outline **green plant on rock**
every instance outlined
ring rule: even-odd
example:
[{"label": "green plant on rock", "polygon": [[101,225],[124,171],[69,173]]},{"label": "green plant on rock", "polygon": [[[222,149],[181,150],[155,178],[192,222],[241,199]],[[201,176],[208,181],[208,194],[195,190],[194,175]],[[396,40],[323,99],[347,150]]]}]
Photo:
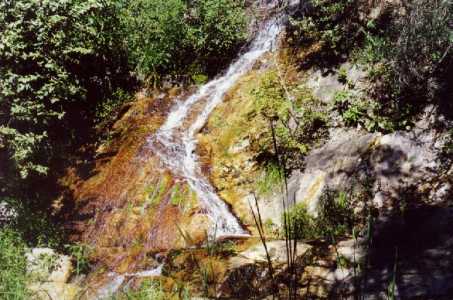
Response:
[{"label": "green plant on rock", "polygon": [[151,280],[144,280],[141,284],[137,290],[129,289],[127,291],[123,292],[113,298],[116,300],[143,300],[147,299],[160,300],[164,300],[168,299],[166,294],[161,284],[158,282]]},{"label": "green plant on rock", "polygon": [[68,252],[68,253],[73,259],[75,263],[75,273],[77,276],[82,274],[86,274],[89,271],[90,267],[90,263],[89,256],[92,250],[92,249],[89,245],[81,244],[69,244],[65,246]]},{"label": "green plant on rock", "polygon": [[389,106],[385,106],[381,103],[364,97],[359,96],[351,90],[345,90],[336,93],[334,97],[333,109],[339,113],[346,126],[355,126],[360,125],[367,130],[371,132],[392,132],[398,129],[405,128],[411,123],[406,116],[410,113],[405,110],[401,110],[399,116],[396,116],[388,111],[393,110],[393,108]]},{"label": "green plant on rock", "polygon": [[177,184],[174,188],[172,193],[171,195],[171,199],[170,201],[172,205],[176,206],[180,206],[184,200],[185,193],[184,192],[184,188],[180,187],[181,186]]},{"label": "green plant on rock", "polygon": [[370,22],[363,32],[365,37],[363,46],[356,57],[360,63],[368,68],[368,74],[372,85],[369,96],[382,106],[379,115],[392,121],[400,127],[410,126],[410,119],[420,111],[426,104],[434,101],[445,102],[452,70],[452,44],[450,18],[453,8],[451,1],[414,0],[409,2],[403,7],[404,13],[387,14],[385,22]]},{"label": "green plant on rock", "polygon": [[270,70],[261,77],[258,85],[251,93],[255,100],[255,108],[259,115],[263,117],[270,124],[265,136],[260,139],[260,148],[263,153],[270,151],[274,147],[273,143],[274,137],[277,144],[277,150],[286,155],[287,161],[294,164],[286,166],[291,168],[301,164],[304,156],[308,153],[310,146],[316,143],[323,134],[327,122],[327,118],[322,104],[314,99],[309,91],[303,86],[299,86],[285,81],[278,71]]},{"label": "green plant on rock", "polygon": [[150,206],[154,206],[160,203],[162,199],[166,194],[168,189],[171,182],[171,178],[167,175],[169,174],[164,174],[159,179],[156,186],[154,183],[153,183],[145,188],[144,195],[144,200],[143,207],[146,208]]},{"label": "green plant on rock", "polygon": [[351,233],[355,222],[355,219],[352,207],[352,196],[344,192],[338,192],[328,190],[323,195],[320,200],[319,214],[317,218],[318,225],[320,230],[318,234],[324,238],[329,240],[333,243],[340,237],[344,236],[347,234]]},{"label": "green plant on rock", "polygon": [[272,163],[269,163],[265,168],[263,175],[257,182],[257,191],[262,195],[269,195],[275,188],[276,187],[282,184],[283,177],[282,171],[279,167]]},{"label": "green plant on rock", "polygon": [[343,192],[326,191],[319,201],[319,206],[317,210],[317,215],[308,214],[305,203],[299,203],[290,209],[284,217],[286,217],[289,234],[293,239],[302,240],[310,240],[325,239],[331,243],[335,243],[337,239],[351,233],[354,225],[354,216],[350,196]]},{"label": "green plant on rock", "polygon": [[348,81],[348,77],[347,70],[344,68],[340,68],[338,71],[338,81],[344,84],[346,84]]},{"label": "green plant on rock", "polygon": [[[306,205],[299,203],[290,208],[283,217],[286,221],[286,229],[291,239],[304,240],[308,240],[316,237],[315,227],[314,223],[315,221],[313,217],[308,214]],[[285,228],[282,229],[285,230]]]}]

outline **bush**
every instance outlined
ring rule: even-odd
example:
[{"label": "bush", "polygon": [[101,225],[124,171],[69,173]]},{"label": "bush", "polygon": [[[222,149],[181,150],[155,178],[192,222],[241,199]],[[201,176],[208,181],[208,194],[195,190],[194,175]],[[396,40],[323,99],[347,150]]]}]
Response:
[{"label": "bush", "polygon": [[[453,11],[453,3],[449,1],[413,0],[408,7],[408,13],[404,15],[397,20],[397,28],[399,33],[395,49],[394,64],[396,78],[401,90],[408,93],[408,95],[417,98],[419,94],[430,99],[434,98],[442,88],[451,83],[451,78],[446,77],[448,69],[452,64],[452,48],[453,38],[451,28],[451,18]],[[389,61],[393,60],[389,57]]]},{"label": "bush", "polygon": [[182,0],[171,0],[167,1],[153,0],[133,0],[124,5],[122,17],[125,33],[131,56],[131,61],[135,68],[138,75],[150,83],[159,83],[163,75],[179,75],[189,73],[193,69],[197,73],[210,72],[210,64],[213,60],[217,66],[211,74],[217,72],[219,64],[228,60],[245,40],[246,36],[245,15],[243,7],[232,0],[202,0],[192,1],[187,4]]},{"label": "bush", "polygon": [[319,64],[328,64],[337,62],[344,55],[349,53],[357,43],[360,25],[358,9],[358,1],[352,0],[342,0],[338,1],[330,0],[311,0],[305,7],[304,11],[295,16],[290,20],[289,33],[289,41],[292,46],[308,46],[317,43],[321,46],[313,60],[301,62],[305,64],[312,62]]},{"label": "bush", "polygon": [[46,174],[56,149],[54,144],[67,144],[71,139],[71,132],[78,131],[74,137],[81,136],[85,123],[90,124],[93,104],[103,99],[109,93],[117,78],[122,73],[121,44],[116,33],[118,23],[116,16],[115,6],[109,1],[88,1],[71,0],[67,1],[33,0],[25,0],[0,2],[0,31],[2,35],[0,41],[0,156],[9,160],[8,173],[11,177],[17,174],[24,179],[31,174]]},{"label": "bush", "polygon": [[282,185],[283,177],[283,172],[277,165],[270,163],[266,166],[264,173],[258,181],[257,184],[257,190],[259,194],[264,195],[268,195],[272,192],[274,191],[275,187],[280,185],[281,183]]},{"label": "bush", "polygon": [[378,102],[382,108],[378,113],[382,116],[386,116],[398,122],[409,118],[430,102],[437,100],[447,99],[446,90],[450,87],[452,71],[452,60],[451,49],[452,43],[450,19],[453,8],[451,1],[414,0],[408,3],[403,14],[394,13],[388,22],[378,25],[371,22],[365,32],[366,36],[363,49],[359,51],[359,61],[369,67],[369,77],[374,84],[370,93],[370,97]]},{"label": "bush", "polygon": [[175,70],[180,66],[182,57],[177,56],[187,47],[187,29],[185,21],[185,13],[187,8],[184,2],[180,0],[171,0],[167,1],[153,0],[134,0],[128,2],[123,10],[122,19],[130,55],[130,59],[137,72],[143,79],[147,77],[154,81],[158,80],[158,76]]},{"label": "bush", "polygon": [[143,300],[148,299],[159,300],[163,300],[168,299],[161,285],[157,282],[149,280],[145,280],[136,291],[131,289],[113,298],[119,300],[125,299],[132,300]]},{"label": "bush", "polygon": [[197,0],[192,3],[190,17],[188,21],[188,36],[189,42],[197,55],[197,61],[207,73],[215,74],[219,66],[212,68],[213,64],[223,66],[234,56],[238,49],[245,41],[247,37],[246,30],[246,19],[243,5],[239,4],[241,1],[227,0]]},{"label": "bush", "polygon": [[371,132],[392,132],[398,129],[403,129],[410,125],[408,118],[410,112],[402,109],[396,114],[397,111],[391,103],[385,106],[380,102],[372,100],[368,98],[361,97],[349,90],[346,90],[335,93],[333,107],[340,115],[343,121],[346,126],[357,126],[359,125]]}]

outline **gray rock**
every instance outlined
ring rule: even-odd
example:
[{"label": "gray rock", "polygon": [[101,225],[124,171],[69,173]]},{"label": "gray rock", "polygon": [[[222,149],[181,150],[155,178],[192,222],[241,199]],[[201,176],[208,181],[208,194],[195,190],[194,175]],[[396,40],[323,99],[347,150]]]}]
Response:
[{"label": "gray rock", "polygon": [[3,224],[10,222],[16,218],[17,218],[18,214],[17,211],[6,202],[0,202],[0,226],[3,222]]},{"label": "gray rock", "polygon": [[[352,84],[355,88],[350,91],[357,94],[361,94],[363,90],[365,90],[367,86],[367,80],[366,82],[367,73],[358,66],[347,62],[341,65],[337,69],[329,70],[329,72],[325,73],[321,70],[311,70],[308,75],[307,87],[311,89],[314,96],[325,103],[329,103],[333,101],[336,93],[348,89],[348,84]],[[343,83],[339,81],[339,75],[340,70],[345,73],[347,79],[347,83]]]},{"label": "gray rock", "polygon": [[[230,263],[233,267],[238,267],[246,264],[260,262],[267,262],[266,252],[261,242],[256,245],[242,252],[236,257],[231,258]],[[283,264],[287,262],[286,242],[283,240],[278,240],[274,241],[269,241],[266,243],[269,254],[273,263],[278,264]],[[297,252],[296,256],[298,257],[303,255],[313,247],[309,245],[298,241],[297,246]]]},{"label": "gray rock", "polygon": [[27,264],[26,269],[31,282],[28,283],[28,287],[34,294],[34,299],[48,299],[69,300],[76,299],[78,293],[80,289],[77,285],[69,283],[68,282],[73,270],[71,259],[69,256],[58,254],[53,249],[47,248],[32,248],[26,255]]}]

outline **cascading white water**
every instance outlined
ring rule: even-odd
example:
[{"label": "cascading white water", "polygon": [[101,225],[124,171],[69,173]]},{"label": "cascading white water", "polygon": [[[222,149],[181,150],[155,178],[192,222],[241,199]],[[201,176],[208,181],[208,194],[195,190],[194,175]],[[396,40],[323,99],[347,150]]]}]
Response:
[{"label": "cascading white water", "polygon": [[[182,103],[178,101],[168,116],[167,120],[154,136],[148,140],[148,144],[160,158],[165,167],[172,171],[175,175],[183,177],[196,193],[203,207],[215,225],[215,233],[218,238],[226,236],[233,237],[248,236],[247,232],[243,229],[238,221],[225,204],[215,192],[209,181],[202,173],[196,152],[197,141],[195,136],[205,124],[211,112],[223,99],[228,90],[234,86],[238,79],[249,71],[261,56],[267,52],[274,50],[281,28],[281,17],[274,17],[263,25],[247,52],[243,54],[232,64],[224,75],[213,80],[199,88],[197,92],[188,98]],[[187,120],[194,106],[200,102],[204,104],[201,112],[192,120]],[[187,127],[187,121],[191,123]]]}]

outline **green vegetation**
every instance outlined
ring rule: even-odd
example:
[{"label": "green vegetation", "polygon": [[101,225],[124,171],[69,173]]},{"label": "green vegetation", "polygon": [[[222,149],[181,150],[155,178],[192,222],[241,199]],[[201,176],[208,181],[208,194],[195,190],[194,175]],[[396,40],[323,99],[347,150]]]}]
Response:
[{"label": "green vegetation", "polygon": [[333,107],[341,116],[345,125],[348,126],[355,126],[360,125],[367,130],[371,132],[379,131],[380,132],[392,132],[399,128],[406,128],[406,126],[410,126],[410,122],[407,117],[409,113],[407,110],[400,110],[399,117],[390,115],[382,114],[383,109],[392,109],[388,107],[384,108],[383,103],[369,99],[371,98],[364,98],[355,93],[351,90],[346,90],[335,93]]},{"label": "green vegetation", "polygon": [[351,233],[354,225],[354,218],[351,199],[350,195],[343,192],[338,192],[326,191],[320,201],[320,205],[316,216],[308,214],[306,207],[303,203],[299,203],[288,211],[286,217],[289,234],[292,239],[303,240],[316,240],[323,239],[335,243],[337,239]]},{"label": "green vegetation", "polygon": [[[123,9],[122,20],[125,30],[125,34],[130,53],[130,59],[140,77],[151,83],[157,83],[161,80],[162,76],[192,74],[198,75],[197,79],[205,73],[214,74],[232,57],[240,45],[245,41],[246,35],[245,27],[246,23],[243,7],[235,1],[229,0],[199,0],[190,2],[179,0],[162,1],[156,0],[134,0],[127,3]],[[215,61],[216,66],[210,66],[210,61]]]},{"label": "green vegetation", "polygon": [[[441,103],[446,104],[449,92],[449,80],[452,76],[452,40],[450,19],[453,9],[451,1],[412,0],[403,5],[393,4],[382,8],[376,17],[359,16],[367,11],[367,6],[359,1],[351,0],[334,1],[328,0],[315,0],[299,15],[295,15],[290,25],[289,43],[293,46],[308,49],[314,45],[318,46],[316,51],[308,52],[301,62],[302,66],[309,67],[315,65],[325,68],[333,68],[350,57],[367,70],[371,86],[361,98],[342,91],[337,97],[336,106],[348,126],[360,124],[370,131],[389,132],[410,127],[415,116],[429,103]],[[348,84],[345,72],[339,71],[339,81]]]},{"label": "green vegetation", "polygon": [[314,63],[326,66],[341,60],[343,55],[355,47],[360,26],[358,9],[359,9],[358,1],[354,0],[312,0],[307,7],[307,11],[295,16],[291,20],[289,30],[290,34],[289,39],[290,44],[295,47],[306,46],[316,43],[320,44],[320,49],[313,57],[309,57],[303,64],[309,65],[310,63]]},{"label": "green vegetation", "polygon": [[367,27],[364,49],[359,56],[370,68],[370,76],[376,81],[375,92],[380,99],[390,99],[400,105],[408,105],[415,106],[428,102],[440,96],[448,85],[448,76],[451,71],[451,50],[452,42],[451,28],[449,23],[453,9],[452,1],[440,1],[414,0],[407,5],[405,14],[399,15],[394,13],[391,17],[391,21],[387,24],[370,22]]},{"label": "green vegetation", "polygon": [[144,280],[141,284],[139,288],[135,290],[131,289],[114,297],[115,300],[141,300],[148,299],[159,300],[163,300],[168,299],[167,296],[159,282],[154,281],[150,280]]},{"label": "green vegetation", "polygon": [[187,191],[186,186],[182,187],[178,184],[176,184],[171,195],[170,203],[175,206],[179,206],[183,203],[185,195],[186,195]]},{"label": "green vegetation", "polygon": [[0,203],[5,204],[8,209],[14,212],[8,220],[0,223],[0,230],[12,229],[20,235],[27,244],[37,246],[47,246],[55,248],[58,248],[62,246],[62,241],[63,233],[47,214],[36,208],[29,205],[31,201],[29,200],[19,200],[12,198],[0,198]]},{"label": "green vegetation", "polygon": [[75,270],[75,275],[87,274],[90,269],[90,264],[89,257],[91,250],[92,250],[90,246],[78,243],[76,244],[72,244],[66,245],[66,249],[69,255],[73,258],[74,262]]},{"label": "green vegetation", "polygon": [[[76,0],[60,2],[50,1],[21,1],[3,1],[0,5],[0,29],[2,36],[0,43],[0,100],[0,148],[2,161],[9,162],[7,166],[8,174],[12,176],[17,173],[23,178],[29,177],[30,173],[46,174],[53,154],[52,142],[61,141],[63,130],[68,130],[64,135],[65,139],[81,129],[70,126],[81,113],[88,114],[95,96],[100,98],[109,93],[110,86],[115,86],[115,74],[121,71],[119,62],[121,55],[114,45],[118,43],[118,37],[114,34],[117,23],[114,7],[109,2],[99,1],[83,2]],[[78,123],[86,121],[78,119]]]},{"label": "green vegetation", "polygon": [[[296,168],[301,166],[304,157],[308,152],[312,145],[316,144],[325,133],[327,122],[327,116],[324,105],[320,102],[314,99],[311,94],[304,86],[286,82],[284,78],[276,71],[272,70],[265,73],[260,80],[256,87],[252,92],[255,102],[256,111],[265,118],[269,125],[266,135],[260,139],[259,144],[261,155],[265,157],[282,154],[285,160],[288,164],[284,168]],[[274,149],[274,137],[277,144],[277,153],[271,154]],[[280,163],[276,161],[270,163]]]},{"label": "green vegetation", "polygon": [[134,81],[128,70],[135,69],[138,76],[148,82],[158,84],[164,76],[194,75],[194,79],[198,84],[206,80],[206,74],[214,74],[233,56],[246,37],[246,21],[243,4],[230,0],[200,0],[188,2],[180,0],[163,1],[149,0],[121,1],[88,1],[73,0],[61,2],[13,0],[0,3],[0,29],[2,36],[0,43],[0,156],[5,174],[0,173],[0,179],[8,189],[7,193],[24,183],[24,179],[38,178],[59,171],[55,166],[61,164],[62,157],[72,153],[82,144],[92,141],[95,135],[110,123],[123,103],[131,99],[130,94]]},{"label": "green vegetation", "polygon": [[265,195],[267,195],[274,191],[274,188],[281,185],[282,183],[283,176],[281,168],[280,168],[274,164],[270,163],[266,167],[263,173],[263,176],[258,180],[257,185],[257,190],[260,194]]},{"label": "green vegetation", "polygon": [[26,268],[25,249],[26,245],[22,237],[15,231],[11,229],[0,229],[0,263],[1,267],[0,278],[0,299],[13,300],[27,299],[29,295],[26,286],[27,277],[26,274]]}]

